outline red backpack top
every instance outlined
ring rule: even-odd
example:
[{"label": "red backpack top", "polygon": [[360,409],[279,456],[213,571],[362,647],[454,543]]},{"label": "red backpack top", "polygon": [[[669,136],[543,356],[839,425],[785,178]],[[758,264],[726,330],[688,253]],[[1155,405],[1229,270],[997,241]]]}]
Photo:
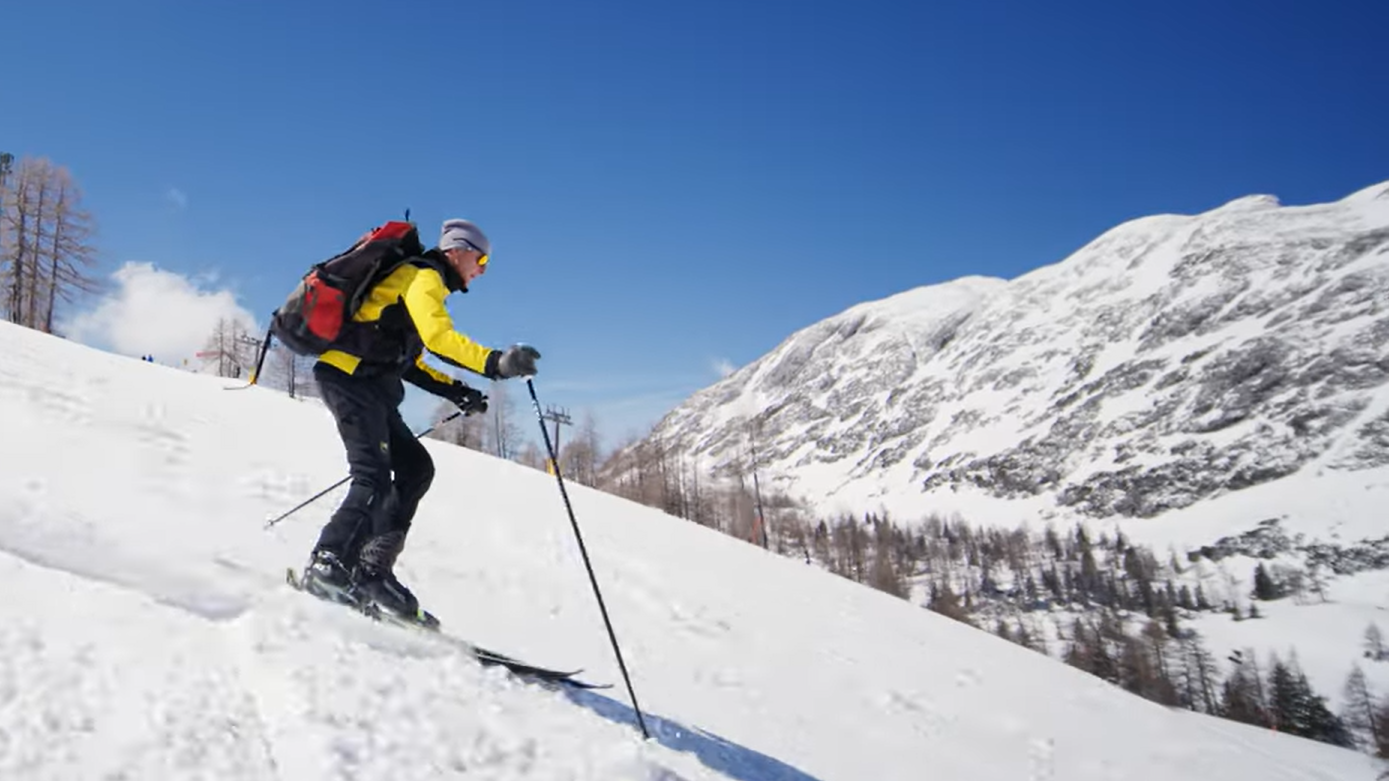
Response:
[{"label": "red backpack top", "polygon": [[314,264],[279,308],[271,315],[270,332],[292,352],[301,355],[315,356],[332,349],[373,285],[385,277],[405,260],[422,254],[425,250],[420,241],[416,225],[407,221],[390,221],[367,233],[349,249],[327,260]]}]

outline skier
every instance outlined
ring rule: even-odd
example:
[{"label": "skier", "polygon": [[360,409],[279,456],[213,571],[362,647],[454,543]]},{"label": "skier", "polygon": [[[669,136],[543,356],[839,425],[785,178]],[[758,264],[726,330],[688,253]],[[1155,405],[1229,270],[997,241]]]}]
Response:
[{"label": "skier", "polygon": [[356,329],[348,347],[322,352],[313,369],[324,402],[334,417],[347,455],[351,483],[343,502],[322,529],[304,573],[305,588],[318,596],[364,608],[373,606],[404,620],[429,621],[412,592],[398,580],[393,571],[418,505],[433,480],[434,468],[430,455],[402,419],[398,407],[404,397],[403,380],[454,403],[466,414],[487,410],[484,394],[424,363],[425,350],[449,364],[495,380],[535,374],[539,351],[520,343],[503,351],[485,347],[456,331],[444,302],[449,292],[468,292],[468,285],[485,273],[490,255],[490,241],[472,221],[451,218],[443,223],[438,245],[398,267],[370,289],[353,320],[375,326]]}]

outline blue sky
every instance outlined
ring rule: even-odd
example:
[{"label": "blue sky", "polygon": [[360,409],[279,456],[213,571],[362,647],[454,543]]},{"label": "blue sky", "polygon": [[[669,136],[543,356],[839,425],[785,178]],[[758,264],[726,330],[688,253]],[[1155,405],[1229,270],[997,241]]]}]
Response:
[{"label": "blue sky", "polygon": [[[1272,193],[1288,204],[1330,200],[1389,177],[1389,64],[1381,50],[1389,9],[1384,3],[818,2],[293,2],[46,2],[7,7],[0,91],[0,151],[45,156],[73,170],[99,223],[104,273],[132,263],[166,274],[158,291],[187,286],[211,307],[242,306],[263,322],[307,265],[408,207],[431,238],[446,216],[474,218],[494,240],[494,263],[472,292],[449,303],[460,329],[486,344],[530,341],[545,353],[536,383],[542,402],[595,412],[609,440],[644,428],[690,393],[764,354],[794,331],[859,302],[972,273],[1009,277],[1060,259],[1120,221],[1156,212],[1197,212],[1249,193]],[[150,305],[122,309],[127,317],[156,316]],[[176,331],[157,319],[151,337]]]}]

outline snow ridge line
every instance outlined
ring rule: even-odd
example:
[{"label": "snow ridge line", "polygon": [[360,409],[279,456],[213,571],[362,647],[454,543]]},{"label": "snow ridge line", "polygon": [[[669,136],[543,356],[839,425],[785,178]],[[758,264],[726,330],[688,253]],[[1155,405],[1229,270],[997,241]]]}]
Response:
[{"label": "snow ridge line", "polygon": [[101,582],[140,594],[154,601],[211,621],[224,621],[236,618],[254,606],[250,594],[224,589],[209,576],[189,569],[182,570],[169,566],[166,560],[139,554],[121,545],[100,532],[92,521],[67,514],[54,517],[22,498],[0,508],[0,551],[42,568],[62,572],[81,579]]}]

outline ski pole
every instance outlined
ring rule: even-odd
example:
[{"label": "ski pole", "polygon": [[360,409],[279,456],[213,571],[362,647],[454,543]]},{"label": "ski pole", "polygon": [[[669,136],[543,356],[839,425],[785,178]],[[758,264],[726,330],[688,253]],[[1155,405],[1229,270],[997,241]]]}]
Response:
[{"label": "ski pole", "polygon": [[[265,528],[267,529],[324,496],[350,480],[351,474],[299,504],[290,510],[267,522]],[[415,435],[415,439],[420,439],[446,423],[460,416],[464,413],[460,410],[448,415],[435,424]]]},{"label": "ski pole", "polygon": [[527,385],[539,423],[550,460],[574,532],[613,648],[644,738],[650,738],[634,691],[605,605],[584,544],[561,474],[559,463],[548,434],[532,380],[527,376]]},{"label": "ski pole", "polygon": [[247,389],[257,385],[260,377],[265,359],[271,347],[271,343],[274,336],[272,327],[268,328],[264,339],[260,344],[255,365],[250,374],[248,382],[244,384],[224,388],[224,390],[236,390]]}]

